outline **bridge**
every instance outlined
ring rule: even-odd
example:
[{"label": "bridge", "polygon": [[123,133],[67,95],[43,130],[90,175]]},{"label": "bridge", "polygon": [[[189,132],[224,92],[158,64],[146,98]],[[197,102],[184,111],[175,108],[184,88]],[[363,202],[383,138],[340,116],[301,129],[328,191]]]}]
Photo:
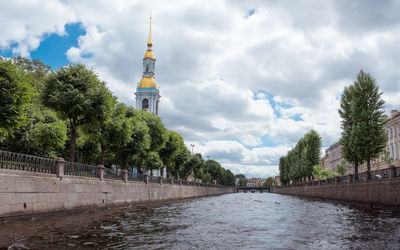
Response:
[{"label": "bridge", "polygon": [[235,191],[240,192],[245,192],[243,193],[251,192],[253,193],[258,191],[259,192],[261,193],[266,192],[270,192],[270,187],[239,187],[235,188],[238,189]]}]

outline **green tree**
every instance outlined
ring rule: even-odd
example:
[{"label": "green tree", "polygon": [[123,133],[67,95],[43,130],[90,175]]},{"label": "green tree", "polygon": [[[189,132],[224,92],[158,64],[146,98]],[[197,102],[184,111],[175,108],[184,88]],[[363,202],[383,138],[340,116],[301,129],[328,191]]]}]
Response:
[{"label": "green tree", "polygon": [[157,115],[148,112],[142,111],[136,111],[135,119],[145,122],[145,123],[149,129],[148,133],[150,137],[150,145],[148,151],[142,151],[139,155],[139,168],[143,168],[143,161],[146,156],[145,154],[149,152],[158,152],[164,145],[168,139],[168,133],[161,120]]},{"label": "green tree", "polygon": [[55,113],[49,110],[45,110],[36,116],[36,122],[33,126],[32,133],[35,143],[40,150],[43,157],[53,157],[57,156],[57,152],[60,152],[63,148],[67,139],[67,127],[64,121],[58,119]]},{"label": "green tree", "polygon": [[100,81],[97,75],[94,71],[86,69],[84,65],[79,64],[77,65],[67,65],[66,67],[60,68],[55,72],[52,72],[47,79],[42,94],[42,100],[45,106],[53,109],[63,118],[68,120],[71,132],[70,139],[70,155],[69,160],[74,162],[75,158],[75,151],[77,132],[77,128],[82,125],[91,121],[96,117],[103,114],[106,109],[106,105],[107,91],[104,91],[105,83]]},{"label": "green tree", "polygon": [[247,185],[247,179],[245,178],[239,178],[239,187],[246,187]]},{"label": "green tree", "polygon": [[387,140],[383,127],[385,121],[383,108],[384,102],[381,97],[382,93],[376,83],[374,78],[361,70],[357,76],[357,80],[353,84],[345,89],[341,99],[341,106],[339,113],[342,119],[341,123],[342,129],[342,137],[340,141],[342,145],[342,154],[347,161],[354,163],[355,167],[355,173],[358,174],[358,167],[359,163],[366,162],[368,171],[371,170],[370,165],[371,159],[377,158],[384,148]]},{"label": "green tree", "polygon": [[38,59],[33,59],[33,60],[23,57],[19,56],[12,59],[19,69],[30,75],[32,80],[30,82],[32,86],[40,92],[42,89],[46,78],[51,71],[51,67],[50,66],[43,63]]},{"label": "green tree", "polygon": [[167,131],[167,134],[168,138],[166,142],[163,147],[159,150],[159,154],[162,160],[166,167],[167,172],[167,176],[170,177],[172,171],[173,173],[173,169],[175,166],[175,160],[177,156],[177,155],[182,149],[186,147],[184,143],[184,141],[180,134],[174,131]]},{"label": "green tree", "polygon": [[266,187],[270,187],[274,185],[274,179],[272,177],[268,177],[264,183],[263,186]]},{"label": "green tree", "polygon": [[357,178],[359,164],[363,163],[359,155],[357,145],[357,132],[355,128],[356,126],[356,121],[354,113],[354,105],[353,96],[354,88],[353,86],[345,87],[345,88],[341,98],[340,105],[339,114],[341,117],[341,124],[342,132],[340,140],[341,148],[341,152],[345,160],[353,164],[355,169],[355,174]]},{"label": "green tree", "polygon": [[321,165],[322,164],[318,164],[313,167],[313,172],[312,174],[315,179],[323,179],[330,178],[338,175],[337,174],[337,173],[331,169],[323,169]]},{"label": "green tree", "polygon": [[0,57],[0,135],[9,129],[14,129],[26,124],[28,119],[28,112],[31,107],[31,103],[35,95],[35,93],[30,84],[31,80],[28,74],[18,69],[17,65],[13,63],[10,59],[5,59]]},{"label": "green tree", "polygon": [[152,170],[158,170],[162,168],[163,164],[163,163],[159,156],[157,152],[151,152],[147,154],[144,160],[144,165],[146,168],[146,170],[151,170],[151,174],[152,174]]},{"label": "green tree", "polygon": [[347,164],[348,164],[346,160],[343,159],[337,166],[337,172],[342,176],[346,173],[347,169]]},{"label": "green tree", "polygon": [[355,128],[358,132],[358,140],[359,144],[357,148],[359,149],[360,158],[367,163],[367,167],[368,171],[371,171],[371,159],[377,158],[385,147],[387,141],[387,137],[383,128],[385,121],[384,110],[383,112],[384,101],[381,97],[382,93],[376,83],[375,79],[370,76],[370,74],[366,73],[361,70],[357,77],[357,79],[354,83],[354,105],[354,114],[356,122]]},{"label": "green tree", "polygon": [[222,184],[222,185],[229,186],[234,186],[235,184],[236,178],[235,180],[235,175],[229,170],[225,170],[224,173]]}]

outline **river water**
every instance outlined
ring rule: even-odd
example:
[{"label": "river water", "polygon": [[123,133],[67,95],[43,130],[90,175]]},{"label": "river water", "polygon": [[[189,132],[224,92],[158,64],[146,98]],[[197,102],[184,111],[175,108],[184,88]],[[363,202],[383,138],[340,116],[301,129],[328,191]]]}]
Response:
[{"label": "river water", "polygon": [[201,198],[165,204],[137,206],[110,209],[92,210],[79,213],[42,216],[21,220],[9,220],[0,224],[0,247],[11,249],[66,249],[70,248],[125,249],[400,249],[400,215],[388,211],[365,209],[337,204],[331,202],[311,200],[304,198],[267,193],[238,193],[219,196]]}]

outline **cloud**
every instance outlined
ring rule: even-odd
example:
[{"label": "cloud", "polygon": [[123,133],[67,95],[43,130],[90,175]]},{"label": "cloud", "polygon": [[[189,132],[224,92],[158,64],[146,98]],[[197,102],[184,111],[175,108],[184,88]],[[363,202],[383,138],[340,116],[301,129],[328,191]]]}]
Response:
[{"label": "cloud", "polygon": [[64,27],[67,23],[76,21],[76,16],[71,7],[60,1],[52,1],[38,0],[28,1],[17,0],[13,1],[5,1],[1,4],[0,21],[3,25],[0,29],[0,49],[4,50],[11,48],[14,55],[29,56],[30,52],[36,49],[40,43],[48,34],[55,33],[60,35],[64,35],[65,31]]}]

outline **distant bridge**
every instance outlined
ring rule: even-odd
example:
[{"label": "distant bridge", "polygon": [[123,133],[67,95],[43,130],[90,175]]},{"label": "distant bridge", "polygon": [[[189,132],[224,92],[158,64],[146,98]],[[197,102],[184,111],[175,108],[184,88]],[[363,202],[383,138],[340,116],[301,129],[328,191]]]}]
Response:
[{"label": "distant bridge", "polygon": [[243,193],[251,192],[253,193],[258,191],[259,192],[261,193],[266,192],[270,192],[270,187],[237,187],[237,192],[245,192]]}]

